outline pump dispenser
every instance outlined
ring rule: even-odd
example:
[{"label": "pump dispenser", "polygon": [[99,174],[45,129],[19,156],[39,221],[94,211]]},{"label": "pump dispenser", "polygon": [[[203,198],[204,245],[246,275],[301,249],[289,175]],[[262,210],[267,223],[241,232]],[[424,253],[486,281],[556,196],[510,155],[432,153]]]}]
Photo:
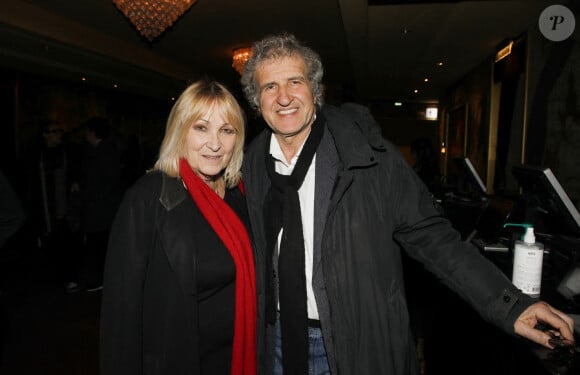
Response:
[{"label": "pump dispenser", "polygon": [[525,232],[520,241],[515,241],[512,280],[512,283],[525,294],[536,298],[540,296],[543,258],[543,244],[536,242],[533,226],[525,223],[521,224],[506,223],[503,227],[512,226],[525,227]]}]

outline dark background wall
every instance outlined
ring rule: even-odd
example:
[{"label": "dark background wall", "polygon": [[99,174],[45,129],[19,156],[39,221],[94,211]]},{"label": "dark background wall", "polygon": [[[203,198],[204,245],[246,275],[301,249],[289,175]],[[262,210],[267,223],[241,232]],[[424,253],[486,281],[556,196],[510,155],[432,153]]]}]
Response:
[{"label": "dark background wall", "polygon": [[[405,103],[397,108],[392,101],[365,101],[364,93],[358,93],[351,87],[332,87],[328,88],[327,103],[336,104],[345,101],[355,100],[368,105],[381,127],[384,136],[398,146],[410,163],[409,145],[415,138],[428,138],[437,149],[446,145],[447,154],[440,153],[441,170],[449,175],[453,174],[451,159],[454,152],[470,158],[483,180],[497,192],[517,190],[517,185],[510,172],[512,166],[523,162],[552,168],[571,198],[577,203],[580,196],[580,179],[577,172],[580,168],[580,105],[578,95],[580,88],[578,32],[566,41],[558,43],[548,41],[535,29],[519,36],[512,55],[499,63],[494,64],[492,55],[442,94],[439,101],[439,118],[435,121],[426,121],[423,117],[427,103]],[[93,85],[88,82],[74,82],[34,73],[27,73],[4,69],[0,71],[0,124],[2,131],[0,142],[0,166],[16,179],[22,165],[18,163],[38,139],[40,122],[46,119],[57,120],[67,130],[69,141],[82,142],[81,124],[92,115],[101,115],[109,119],[117,136],[123,141],[137,144],[143,169],[150,167],[156,156],[168,113],[175,97],[159,98]],[[265,126],[256,115],[248,109],[238,87],[231,88],[247,111],[249,139]],[[460,148],[454,149],[447,142],[455,138],[463,140]],[[450,128],[449,121],[465,122],[458,127]],[[494,167],[491,174],[493,181],[488,181],[489,166]],[[496,121],[495,133],[491,126]],[[527,136],[524,144],[524,131]]]}]

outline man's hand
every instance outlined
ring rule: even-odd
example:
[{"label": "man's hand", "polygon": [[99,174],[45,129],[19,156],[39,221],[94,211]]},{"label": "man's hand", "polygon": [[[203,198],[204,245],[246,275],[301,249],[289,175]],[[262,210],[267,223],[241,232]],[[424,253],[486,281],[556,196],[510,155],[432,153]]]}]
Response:
[{"label": "man's hand", "polygon": [[[560,336],[564,339],[574,342],[573,331],[574,323],[571,317],[556,309],[544,302],[537,302],[526,309],[518,318],[514,324],[515,333],[532,341],[551,349],[555,347],[549,342],[555,335]],[[535,327],[539,323],[547,324],[552,327],[553,331],[543,331]]]}]

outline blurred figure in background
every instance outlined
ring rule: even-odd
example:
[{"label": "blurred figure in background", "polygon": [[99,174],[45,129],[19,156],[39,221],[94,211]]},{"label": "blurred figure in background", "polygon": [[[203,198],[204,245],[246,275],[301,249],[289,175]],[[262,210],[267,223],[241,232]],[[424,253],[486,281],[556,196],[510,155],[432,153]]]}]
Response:
[{"label": "blurred figure in background", "polygon": [[136,134],[126,135],[121,143],[121,178],[123,191],[133,185],[139,177],[145,173],[145,169],[142,160],[142,155],[138,137]]},{"label": "blurred figure in background", "polygon": [[6,242],[22,225],[26,217],[26,215],[21,204],[18,196],[13,189],[11,184],[2,171],[0,171],[0,250]]},{"label": "blurred figure in background", "polygon": [[63,282],[66,292],[74,292],[80,289],[78,281],[78,264],[80,253],[80,243],[77,239],[79,231],[78,202],[78,195],[73,188],[78,176],[79,157],[72,146],[64,141],[64,130],[58,122],[47,120],[41,124],[41,143],[29,170],[27,207],[35,233],[38,237],[38,245],[46,254],[56,270],[58,282]]},{"label": "blurred figure in background", "polygon": [[414,169],[421,179],[433,194],[437,196],[441,188],[441,175],[439,165],[439,159],[438,154],[433,146],[432,142],[426,138],[417,138],[410,144],[411,155],[414,161],[413,169]]},{"label": "blurred figure in background", "polygon": [[[26,216],[18,196],[12,187],[12,185],[0,169],[0,252],[1,252],[8,239],[21,227],[25,220]],[[2,363],[4,340],[3,341],[5,323],[4,312],[4,297],[2,287],[3,278],[0,278],[0,364]],[[2,257],[0,253],[0,265]]]},{"label": "blurred figure in background", "polygon": [[82,199],[82,227],[84,235],[85,249],[82,270],[82,280],[88,292],[102,289],[102,277],[108,238],[112,222],[122,196],[121,173],[121,159],[119,146],[114,137],[110,136],[110,125],[107,119],[100,117],[92,117],[84,124],[87,144],[82,165],[80,190]]}]

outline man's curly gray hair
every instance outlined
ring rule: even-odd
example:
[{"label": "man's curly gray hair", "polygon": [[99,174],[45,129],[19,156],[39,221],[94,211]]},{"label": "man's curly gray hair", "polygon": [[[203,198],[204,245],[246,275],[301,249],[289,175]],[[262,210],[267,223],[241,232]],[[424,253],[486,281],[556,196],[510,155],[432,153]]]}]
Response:
[{"label": "man's curly gray hair", "polygon": [[323,105],[323,97],[324,87],[322,83],[323,71],[323,66],[319,55],[315,51],[298,41],[294,35],[286,33],[269,36],[254,43],[251,58],[246,62],[241,79],[241,84],[245,95],[249,103],[253,109],[259,110],[259,88],[255,79],[255,72],[258,65],[262,62],[267,60],[290,56],[298,55],[302,57],[306,65],[307,71],[307,78],[311,85],[315,104],[319,106]]}]

